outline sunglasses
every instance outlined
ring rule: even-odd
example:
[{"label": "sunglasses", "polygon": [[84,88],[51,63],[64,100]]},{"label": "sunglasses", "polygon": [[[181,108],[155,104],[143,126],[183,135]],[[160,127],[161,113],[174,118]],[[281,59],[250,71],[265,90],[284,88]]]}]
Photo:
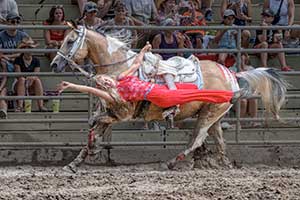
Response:
[{"label": "sunglasses", "polygon": [[18,19],[14,20],[10,20],[8,21],[12,24],[20,24],[20,20]]}]

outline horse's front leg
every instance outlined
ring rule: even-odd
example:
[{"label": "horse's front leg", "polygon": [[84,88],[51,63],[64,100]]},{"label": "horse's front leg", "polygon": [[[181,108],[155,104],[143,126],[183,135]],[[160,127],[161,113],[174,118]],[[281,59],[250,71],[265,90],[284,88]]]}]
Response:
[{"label": "horse's front leg", "polygon": [[75,159],[70,163],[63,168],[65,170],[71,172],[76,173],[79,166],[89,155],[91,159],[93,157],[94,157],[99,154],[101,150],[101,146],[99,144],[102,140],[101,141],[101,137],[105,137],[107,135],[111,135],[111,130],[112,124],[110,123],[100,123],[95,126],[89,129],[88,138],[88,144],[84,147],[83,148]]}]

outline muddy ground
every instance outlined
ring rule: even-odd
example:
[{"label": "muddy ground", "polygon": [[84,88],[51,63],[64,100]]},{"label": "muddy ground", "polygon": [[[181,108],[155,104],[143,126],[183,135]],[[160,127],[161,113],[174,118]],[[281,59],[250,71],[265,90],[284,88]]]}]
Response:
[{"label": "muddy ground", "polygon": [[157,163],[149,165],[108,167],[81,166],[77,174],[71,174],[61,171],[61,167],[33,167],[29,166],[11,167],[0,167],[0,199],[10,200],[11,199],[32,199],[36,200],[45,199],[49,200],[66,199],[78,200],[89,199],[151,199],[185,199],[189,200],[194,199],[200,200],[205,199],[249,199],[253,200],[260,199],[300,199],[300,169],[285,168],[257,167],[244,167],[239,169],[209,170],[203,170],[197,169],[189,170],[179,169],[171,171],[158,171]]}]

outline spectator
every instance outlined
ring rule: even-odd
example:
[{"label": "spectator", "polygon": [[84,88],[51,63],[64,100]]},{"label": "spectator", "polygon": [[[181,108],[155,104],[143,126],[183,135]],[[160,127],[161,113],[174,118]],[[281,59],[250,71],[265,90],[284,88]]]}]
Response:
[{"label": "spectator", "polygon": [[201,5],[202,12],[205,13],[205,20],[211,22],[213,21],[213,16],[212,5],[214,1],[212,0],[202,0]]},{"label": "spectator", "polygon": [[[178,34],[173,30],[165,30],[155,36],[152,42],[153,49],[175,49],[180,48],[178,49],[184,48],[184,39]],[[176,55],[182,56],[182,54],[180,52],[179,54],[175,53],[160,53],[160,54],[164,60],[166,60],[174,56],[178,56]],[[171,19],[167,19],[163,22],[162,26],[173,26],[175,25],[175,21]]]},{"label": "spectator", "polygon": [[81,15],[83,15],[84,9],[84,7],[85,3],[89,2],[89,1],[93,2],[97,4],[97,7],[99,11],[97,14],[97,18],[98,17],[106,21],[106,20],[110,20],[110,19],[114,18],[114,10],[116,3],[120,0],[88,0],[90,1],[85,0],[77,0]]},{"label": "spectator", "polygon": [[80,24],[85,25],[88,29],[95,30],[101,26],[104,22],[101,18],[99,18],[96,16],[98,12],[97,4],[96,3],[89,1],[91,2],[87,2],[84,6],[83,16],[82,16],[80,21],[79,22]]},{"label": "spectator", "polygon": [[[24,38],[28,37],[30,36],[26,33],[17,29],[8,29],[0,32],[0,48],[7,49],[13,49],[17,48],[17,47]],[[1,58],[2,67],[6,68],[8,72],[10,72],[14,71],[13,63],[14,59],[20,55],[19,53],[14,53],[10,54],[3,54]],[[21,18],[18,14],[14,13],[9,13],[6,17],[7,24],[10,25],[17,25],[21,22]]]},{"label": "spectator", "polygon": [[[241,26],[250,25],[248,24],[252,22],[252,5],[251,0],[222,0],[221,9],[221,16],[223,16],[223,14],[226,9],[230,9],[234,11],[236,16],[233,24],[239,26]],[[249,30],[243,30],[242,33],[242,44],[241,44],[243,48],[248,48],[249,46],[249,42],[251,35]]]},{"label": "spectator", "polygon": [[[43,88],[41,80],[38,77],[34,76],[30,76],[26,77],[18,77],[17,80],[13,86],[14,90],[17,94],[19,96],[24,96],[27,94],[34,94],[38,96],[43,96]],[[15,68],[15,72],[40,72],[40,60],[35,57],[30,54],[32,53],[22,53],[20,56],[15,59],[14,64]],[[18,47],[19,48],[34,48],[38,46],[38,44],[34,42],[31,38],[24,38]],[[44,106],[43,100],[37,100],[37,104],[40,112],[45,112],[48,110]],[[17,112],[21,112],[23,109],[23,100],[19,100],[18,102],[17,100],[17,106],[15,110]]]},{"label": "spectator", "polygon": [[6,19],[8,14],[10,13],[14,13],[18,15],[19,15],[17,3],[16,4],[15,0],[0,0],[0,24],[6,24]]},{"label": "spectator", "polygon": [[124,2],[126,6],[128,11],[128,15],[132,17],[136,25],[142,25],[146,24],[155,23],[158,21],[157,16],[158,16],[156,7],[153,0],[124,0]]},{"label": "spectator", "polygon": [[[189,10],[184,13],[183,12],[183,17],[181,21],[181,25],[186,26],[205,26],[207,25],[203,14],[200,12],[199,1],[200,0],[189,0],[189,4],[188,9]],[[202,48],[203,38],[205,35],[205,31],[203,30],[187,30],[189,31],[185,31],[185,33],[189,38],[192,43],[193,47],[196,48],[200,49]]]},{"label": "spectator", "polygon": [[[272,24],[275,25],[285,26],[292,25],[294,24],[295,12],[295,7],[294,0],[282,0],[282,4],[280,8],[281,0],[264,0],[263,10],[268,9],[269,9],[276,15],[278,11],[280,16],[279,21],[273,21]],[[294,38],[299,38],[299,30],[285,30],[283,31],[284,39],[289,41],[290,37]]]},{"label": "spectator", "polygon": [[[125,4],[121,2],[119,2],[116,4],[115,11],[115,17],[107,22],[105,25],[116,26],[123,26],[121,25],[128,26],[133,26],[134,24],[133,20],[127,16],[127,10]],[[110,34],[116,37],[117,38],[122,38],[121,40],[125,42],[131,46],[132,48],[136,48],[137,40],[137,32],[136,30],[120,29],[112,29],[114,30],[109,30]]]},{"label": "spectator", "polygon": [[171,18],[177,23],[179,24],[180,22],[178,11],[178,7],[175,0],[158,0],[157,2],[156,0],[156,5],[158,12],[159,17],[158,22],[161,23],[166,19]]},{"label": "spectator", "polygon": [[[269,48],[283,48],[283,46],[281,42],[282,38],[282,33],[278,30],[257,30],[256,33],[256,39],[255,43],[254,48],[264,49]],[[264,26],[272,26],[272,23],[274,19],[274,15],[275,15],[273,11],[269,9],[262,11],[262,21],[261,25]],[[280,52],[275,54],[276,55],[277,55],[281,66],[281,70],[284,71],[289,71],[293,70],[286,64],[285,54],[284,52]],[[264,52],[265,53],[260,53],[260,58],[262,65],[262,67],[267,67],[267,65],[268,53]]]},{"label": "spectator", "polygon": [[[218,48],[223,49],[236,49],[236,40],[237,32],[234,30],[218,30],[214,39],[215,43],[217,43],[218,44]],[[235,15],[234,11],[230,9],[226,9],[224,12],[223,16],[223,20],[222,24],[225,26],[232,26],[235,19]],[[220,53],[218,56],[218,62],[222,64],[223,65],[225,65],[226,58],[227,58],[229,54],[227,53]]]},{"label": "spectator", "polygon": [[[6,96],[7,92],[6,86],[7,80],[7,76],[2,76],[0,79],[0,96]],[[7,117],[7,104],[5,100],[0,100],[0,118],[2,119],[6,119]],[[7,72],[7,71],[6,67],[2,67],[6,65],[5,64],[1,64],[1,72]],[[0,56],[1,57],[2,57],[2,53]]]},{"label": "spectator", "polygon": [[[201,8],[201,12],[205,14],[204,15],[206,21],[211,21],[209,22],[213,21],[213,13],[212,8],[213,0],[197,0],[197,8],[198,6],[200,10]],[[181,7],[185,5],[188,0],[179,0],[179,6]]]},{"label": "spectator", "polygon": [[114,10],[116,6],[119,1],[117,0],[98,0],[97,3],[99,11],[98,13],[98,17],[104,20],[109,20],[115,17],[115,12]]},{"label": "spectator", "polygon": [[[60,48],[65,36],[68,32],[67,30],[45,30],[44,32],[44,36],[47,47],[48,48]],[[49,18],[42,24],[47,25],[65,25],[67,24],[65,20],[65,14],[63,6],[59,5],[60,6],[53,6],[50,11],[49,14]],[[51,61],[54,57],[55,57],[56,53],[50,53],[46,56],[48,56]]]}]

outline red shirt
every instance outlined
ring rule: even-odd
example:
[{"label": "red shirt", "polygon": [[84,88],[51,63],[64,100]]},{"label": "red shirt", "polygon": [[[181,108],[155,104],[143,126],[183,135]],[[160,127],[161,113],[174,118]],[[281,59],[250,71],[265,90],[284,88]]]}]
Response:
[{"label": "red shirt", "polygon": [[[51,29],[49,30],[50,34],[50,40],[59,41],[63,41],[64,39],[64,35],[66,31],[67,30],[53,30]],[[49,23],[45,21],[43,24],[44,25],[52,25],[50,24]],[[66,21],[65,23],[64,21],[63,25],[67,25]]]},{"label": "red shirt", "polygon": [[140,80],[140,79],[134,76],[127,76],[125,77],[124,77],[118,81],[117,90],[124,100],[129,101],[135,101],[144,100],[146,96],[151,90],[153,88],[154,84]]}]

